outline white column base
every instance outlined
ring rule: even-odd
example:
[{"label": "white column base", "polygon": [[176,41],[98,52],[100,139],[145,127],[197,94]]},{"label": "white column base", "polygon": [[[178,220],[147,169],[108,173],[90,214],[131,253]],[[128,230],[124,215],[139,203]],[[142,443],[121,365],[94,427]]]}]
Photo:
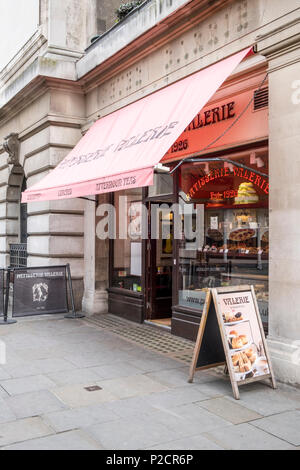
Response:
[{"label": "white column base", "polygon": [[270,354],[274,372],[276,378],[280,381],[295,385],[300,383],[300,340],[291,340],[283,338],[268,336],[267,340],[269,352]]},{"label": "white column base", "polygon": [[91,289],[89,290],[85,290],[84,295],[82,301],[82,310],[87,316],[91,316],[95,314],[103,314],[108,313],[108,294],[106,290],[97,290]]}]

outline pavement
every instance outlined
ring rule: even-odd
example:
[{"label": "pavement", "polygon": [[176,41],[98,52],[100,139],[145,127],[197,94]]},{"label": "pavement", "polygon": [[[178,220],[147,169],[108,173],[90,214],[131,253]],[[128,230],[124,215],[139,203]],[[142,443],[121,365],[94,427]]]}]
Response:
[{"label": "pavement", "polygon": [[[240,387],[241,400],[233,399],[230,381],[217,370],[212,369],[196,373],[194,383],[188,383],[188,364],[152,350],[121,336],[108,328],[95,325],[85,320],[67,320],[61,315],[20,319],[16,325],[0,326],[0,339],[6,344],[6,364],[0,366],[0,450],[140,450],[201,450],[242,449],[259,450],[300,449],[300,389],[278,383],[278,390],[272,390],[266,383],[257,382]],[[131,323],[125,322],[130,329]]]}]

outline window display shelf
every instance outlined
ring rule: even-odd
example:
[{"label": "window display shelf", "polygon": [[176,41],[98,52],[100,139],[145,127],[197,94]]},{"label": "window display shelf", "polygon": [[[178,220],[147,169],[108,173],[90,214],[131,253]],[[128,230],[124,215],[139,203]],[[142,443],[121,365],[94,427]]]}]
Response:
[{"label": "window display shelf", "polygon": [[243,273],[231,273],[229,274],[225,273],[221,273],[221,276],[224,276],[234,278],[248,279],[268,281],[268,275],[261,274]]}]

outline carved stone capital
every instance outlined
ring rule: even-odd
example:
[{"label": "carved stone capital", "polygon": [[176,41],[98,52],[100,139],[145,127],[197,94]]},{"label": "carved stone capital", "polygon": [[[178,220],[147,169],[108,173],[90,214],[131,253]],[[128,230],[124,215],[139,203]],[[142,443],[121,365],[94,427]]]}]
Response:
[{"label": "carved stone capital", "polygon": [[8,160],[8,164],[13,165],[19,165],[19,143],[18,134],[14,133],[11,133],[6,137],[3,143],[3,147],[6,152],[7,152],[9,156]]}]

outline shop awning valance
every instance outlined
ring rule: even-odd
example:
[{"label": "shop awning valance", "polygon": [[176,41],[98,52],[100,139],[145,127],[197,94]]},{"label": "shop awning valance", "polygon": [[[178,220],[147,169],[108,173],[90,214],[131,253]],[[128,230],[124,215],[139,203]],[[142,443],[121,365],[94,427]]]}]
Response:
[{"label": "shop awning valance", "polygon": [[130,188],[148,186],[153,184],[153,176],[154,166],[158,164],[171,146],[200,111],[226,79],[252,48],[248,48],[242,51],[143,98],[98,120],[62,162],[39,182],[24,192],[22,196],[22,202],[41,201],[79,197]]}]

